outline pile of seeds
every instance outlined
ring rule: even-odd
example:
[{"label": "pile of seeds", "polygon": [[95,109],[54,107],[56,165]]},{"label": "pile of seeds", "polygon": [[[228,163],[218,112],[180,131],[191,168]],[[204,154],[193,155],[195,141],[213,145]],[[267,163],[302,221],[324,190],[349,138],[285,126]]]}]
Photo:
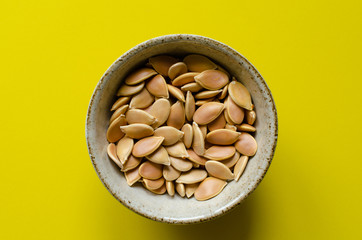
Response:
[{"label": "pile of seeds", "polygon": [[254,124],[256,117],[250,94],[244,85],[233,77],[231,81],[229,73],[206,57],[201,55],[192,54],[184,57],[182,61],[174,57],[163,55],[151,57],[145,67],[135,70],[124,79],[124,83],[117,92],[118,99],[110,109],[114,112],[110,119],[110,123],[107,133],[107,138],[110,143],[107,149],[109,157],[119,166],[125,177],[129,186],[141,181],[145,188],[156,194],[163,194],[167,191],[170,196],[174,196],[175,190],[181,197],[194,195],[197,200],[207,200],[219,194],[230,180],[238,181],[242,174],[250,157],[256,154],[257,144],[251,133],[256,131]]}]

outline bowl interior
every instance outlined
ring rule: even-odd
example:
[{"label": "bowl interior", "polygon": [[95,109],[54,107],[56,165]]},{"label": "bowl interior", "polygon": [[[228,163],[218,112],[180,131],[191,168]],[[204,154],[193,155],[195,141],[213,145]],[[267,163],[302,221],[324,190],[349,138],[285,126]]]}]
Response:
[{"label": "bowl interior", "polygon": [[[137,46],[120,57],[107,71],[102,78],[93,94],[88,111],[86,131],[89,152],[95,168],[102,182],[115,197],[127,207],[142,215],[155,220],[173,223],[190,223],[208,220],[220,215],[234,207],[247,197],[250,192],[254,190],[263,177],[268,168],[273,155],[277,136],[277,120],[275,106],[269,90],[261,76],[247,60],[234,50],[219,42],[203,37],[191,35],[170,35],[149,40]],[[115,164],[108,158],[106,150],[108,143],[106,139],[106,132],[111,114],[110,109],[116,98],[116,93],[126,75],[134,69],[145,64],[149,57],[161,54],[184,56],[189,53],[198,53],[208,57],[227,70],[247,87],[251,94],[256,111],[257,119],[255,124],[257,131],[255,138],[258,144],[258,150],[255,156],[251,158],[244,173],[237,183],[232,180],[218,196],[206,201],[201,202],[194,199],[181,198],[177,194],[173,197],[166,195],[156,195],[147,191],[140,185],[129,187],[123,175]]]}]

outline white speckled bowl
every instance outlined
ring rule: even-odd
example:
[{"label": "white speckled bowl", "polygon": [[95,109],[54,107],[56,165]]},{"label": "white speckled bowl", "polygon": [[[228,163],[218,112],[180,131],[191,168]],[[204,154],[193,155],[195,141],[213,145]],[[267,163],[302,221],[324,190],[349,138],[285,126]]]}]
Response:
[{"label": "white speckled bowl", "polygon": [[[99,82],[91,98],[86,119],[86,136],[90,158],[99,177],[108,190],[124,205],[135,212],[151,219],[164,222],[181,224],[201,222],[213,219],[231,210],[243,201],[258,185],[263,178],[271,162],[276,145],[277,137],[277,111],[270,90],[261,76],[251,63],[235,50],[217,41],[202,36],[182,34],[177,34],[158,37],[139,44],[124,54],[110,66]],[[206,201],[198,201],[194,198],[188,199],[177,196],[171,197],[166,194],[162,195],[156,195],[147,191],[141,186],[129,187],[123,175],[115,164],[108,158],[106,150],[107,146],[106,133],[111,113],[109,110],[116,99],[115,95],[125,76],[131,71],[144,63],[149,57],[161,54],[182,55],[188,53],[198,53],[209,57],[221,65],[246,86],[250,92],[256,109],[257,119],[255,125],[257,129],[255,136],[259,148],[255,156],[251,158],[244,173],[238,182],[231,181],[218,196]]]}]

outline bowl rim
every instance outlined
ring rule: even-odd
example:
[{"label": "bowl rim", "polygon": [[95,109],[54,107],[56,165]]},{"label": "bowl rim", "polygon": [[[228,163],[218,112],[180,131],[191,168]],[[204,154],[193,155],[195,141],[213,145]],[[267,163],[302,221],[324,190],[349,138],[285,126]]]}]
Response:
[{"label": "bowl rim", "polygon": [[[263,179],[271,164],[276,148],[278,136],[278,120],[275,102],[268,86],[264,79],[255,67],[244,56],[234,49],[223,43],[213,39],[204,36],[191,34],[171,34],[167,35],[164,35],[149,39],[133,47],[120,56],[116,61],[115,60],[102,76],[98,82],[93,92],[88,106],[86,119],[85,130],[86,141],[88,152],[94,168],[99,178],[108,191],[120,202],[126,207],[136,213],[142,216],[159,222],[163,222],[173,224],[190,224],[208,221],[220,217],[234,209],[244,201],[257,187]],[[126,61],[143,49],[148,47],[175,41],[195,41],[201,44],[207,44],[213,47],[225,48],[224,50],[243,59],[249,66],[248,71],[251,72],[260,79],[261,84],[265,86],[265,92],[271,100],[272,111],[273,111],[275,120],[274,125],[274,135],[272,148],[270,154],[267,158],[267,164],[262,174],[252,186],[247,193],[236,200],[225,206],[222,210],[212,214],[189,218],[185,218],[175,219],[149,215],[134,208],[129,204],[118,197],[111,189],[105,181],[100,171],[97,166],[90,141],[90,137],[88,133],[91,122],[90,121],[90,116],[92,111],[94,99],[107,77],[112,74],[113,70],[118,68],[119,61],[120,62]]]}]

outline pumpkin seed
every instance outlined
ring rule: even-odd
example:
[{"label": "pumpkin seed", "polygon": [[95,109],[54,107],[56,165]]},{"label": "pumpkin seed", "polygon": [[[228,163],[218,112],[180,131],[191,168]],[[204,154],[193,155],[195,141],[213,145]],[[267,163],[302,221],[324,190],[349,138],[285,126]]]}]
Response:
[{"label": "pumpkin seed", "polygon": [[193,137],[193,133],[192,126],[188,123],[184,125],[181,130],[184,134],[183,135],[183,141],[186,148],[190,148],[192,143]]},{"label": "pumpkin seed", "polygon": [[154,136],[160,136],[164,137],[164,141],[163,141],[162,145],[167,146],[175,144],[177,142],[183,137],[184,133],[173,127],[169,126],[158,127],[154,132]]},{"label": "pumpkin seed", "polygon": [[181,174],[181,175],[176,181],[176,183],[191,184],[197,183],[202,181],[207,177],[207,173],[205,170],[201,169],[194,169],[192,170]]},{"label": "pumpkin seed", "polygon": [[130,101],[130,97],[120,97],[112,106],[111,111],[113,111],[117,109],[125,104],[126,104]]},{"label": "pumpkin seed", "polygon": [[145,108],[151,105],[154,101],[154,97],[148,92],[146,88],[144,88],[141,92],[132,97],[130,104],[130,108]]},{"label": "pumpkin seed", "polygon": [[110,119],[110,123],[112,123],[114,119],[115,119],[126,112],[129,106],[130,105],[124,105],[120,107],[112,114],[112,115]]},{"label": "pumpkin seed", "polygon": [[177,77],[172,81],[172,85],[178,87],[179,87],[192,82],[195,82],[194,77],[198,75],[200,73],[198,72],[187,72]]},{"label": "pumpkin seed", "polygon": [[131,186],[135,183],[141,179],[141,175],[139,173],[139,167],[137,167],[133,169],[125,172],[124,174],[128,185]]},{"label": "pumpkin seed", "polygon": [[145,186],[148,190],[155,190],[161,188],[164,184],[165,182],[164,178],[161,177],[161,178],[154,180],[149,179],[145,178],[143,178],[143,182]]},{"label": "pumpkin seed", "polygon": [[156,122],[156,118],[150,114],[143,110],[137,109],[131,109],[127,111],[126,115],[126,119],[128,124],[142,123],[144,124],[151,125],[155,123]]},{"label": "pumpkin seed", "polygon": [[109,126],[108,130],[107,131],[107,138],[108,142],[115,142],[122,138],[124,135],[124,133],[120,130],[120,126],[122,126],[126,124],[126,122],[125,115],[122,114],[114,120],[112,122]]},{"label": "pumpkin seed", "polygon": [[235,103],[239,106],[248,110],[253,110],[253,105],[252,103],[250,94],[246,87],[242,84],[234,79],[229,85],[228,90],[229,95]]},{"label": "pumpkin seed", "polygon": [[133,148],[132,153],[135,157],[143,157],[151,154],[158,149],[158,148],[162,143],[164,139],[163,137],[153,136],[151,137],[143,138],[136,143]]},{"label": "pumpkin seed", "polygon": [[205,125],[201,125],[203,126],[199,126],[200,129],[202,133],[203,137],[203,139],[205,139],[207,134],[207,126]]},{"label": "pumpkin seed", "polygon": [[171,181],[166,181],[166,189],[168,194],[172,197],[174,196],[175,192],[175,187],[173,182]]},{"label": "pumpkin seed", "polygon": [[215,102],[208,102],[198,108],[195,112],[193,118],[193,120],[197,123],[201,125],[205,125],[211,122],[217,118],[220,115],[224,108],[224,104]]},{"label": "pumpkin seed", "polygon": [[166,122],[170,114],[171,107],[170,102],[166,99],[159,99],[155,101],[150,110],[150,114],[156,118],[158,120],[152,125],[155,129],[156,128],[160,126]]},{"label": "pumpkin seed", "polygon": [[226,109],[231,121],[235,123],[236,124],[241,124],[244,118],[244,110],[237,105],[231,98],[232,97],[228,96],[227,105],[226,104]]},{"label": "pumpkin seed", "polygon": [[234,180],[237,181],[239,180],[245,169],[248,161],[248,156],[241,156],[237,163],[236,164],[234,168]]},{"label": "pumpkin seed", "polygon": [[226,129],[217,129],[207,134],[206,139],[207,141],[213,144],[220,145],[228,145],[232,144],[237,141],[237,140],[241,133]]},{"label": "pumpkin seed", "polygon": [[173,157],[185,158],[188,157],[188,153],[187,152],[184,143],[180,141],[178,141],[178,142],[172,145],[168,146],[165,147],[169,155]]},{"label": "pumpkin seed", "polygon": [[143,137],[151,136],[154,132],[153,128],[148,125],[140,123],[136,123],[134,124],[130,124],[125,126],[121,126],[120,128],[128,137],[136,139],[145,138]]},{"label": "pumpkin seed", "polygon": [[163,97],[167,98],[169,97],[168,88],[165,80],[162,75],[157,75],[151,79],[146,85],[146,88],[153,96],[158,97]]},{"label": "pumpkin seed", "polygon": [[191,83],[186,84],[181,87],[182,92],[183,91],[198,92],[204,88],[199,84],[195,82],[191,82]]},{"label": "pumpkin seed", "polygon": [[235,125],[231,125],[227,123],[225,126],[225,129],[233,131],[237,131],[237,127]]},{"label": "pumpkin seed", "polygon": [[178,62],[179,61],[175,58],[170,56],[164,55],[158,55],[160,56],[151,57],[149,60],[149,62],[156,71],[162,75],[167,77],[168,75],[169,68],[174,64]]},{"label": "pumpkin seed", "polygon": [[188,159],[197,164],[201,165],[205,165],[205,164],[207,160],[207,159],[203,157],[196,154],[193,150],[189,149],[188,148],[187,152],[189,156]]},{"label": "pumpkin seed", "polygon": [[216,64],[211,61],[211,60],[204,56],[196,54],[193,54],[186,56],[183,60],[187,66],[190,71],[202,72],[203,71],[210,69],[216,69]]},{"label": "pumpkin seed", "polygon": [[237,162],[239,160],[240,154],[240,153],[236,151],[234,155],[234,156],[231,157],[231,158],[224,160],[220,161],[224,164],[229,168],[233,167]]},{"label": "pumpkin seed", "polygon": [[128,159],[123,166],[124,167],[120,170],[124,172],[125,172],[133,169],[137,167],[141,163],[142,159],[143,158],[139,158],[132,156],[134,155],[130,155]]},{"label": "pumpkin seed", "polygon": [[224,99],[227,95],[228,91],[228,83],[227,86],[226,84],[224,88],[223,88],[221,93],[219,97],[217,98],[220,100]]},{"label": "pumpkin seed", "polygon": [[202,182],[200,184],[196,190],[194,194],[195,198],[200,201],[202,201],[207,200],[216,196],[221,192],[226,185],[227,183],[226,181],[216,178],[212,177],[208,177]]},{"label": "pumpkin seed", "polygon": [[139,83],[141,84],[130,86],[125,84],[120,87],[117,93],[117,96],[130,96],[135,94],[141,91],[144,87],[145,83],[143,82]]},{"label": "pumpkin seed", "polygon": [[181,197],[185,197],[185,188],[183,184],[181,183],[176,183],[176,191]]},{"label": "pumpkin seed", "polygon": [[234,144],[236,149],[242,154],[248,156],[254,156],[257,150],[257,143],[253,137],[249,133],[243,132],[239,137],[236,143]]},{"label": "pumpkin seed", "polygon": [[222,129],[224,128],[226,124],[226,120],[225,119],[224,114],[220,114],[217,118],[207,125],[209,130],[209,131],[213,131],[218,129]]},{"label": "pumpkin seed", "polygon": [[158,164],[169,165],[170,165],[170,161],[169,156],[165,148],[161,146],[158,149],[151,154],[145,157],[150,161]]},{"label": "pumpkin seed", "polygon": [[205,151],[204,157],[209,159],[212,160],[224,160],[231,157],[235,154],[235,150],[236,151],[234,146],[213,146],[211,147]]},{"label": "pumpkin seed", "polygon": [[168,75],[171,80],[175,79],[176,77],[185,73],[188,71],[186,64],[182,62],[179,62],[174,64],[169,68],[168,73]]},{"label": "pumpkin seed", "polygon": [[227,84],[228,84],[229,80],[228,76],[224,73],[218,70],[205,70],[198,75],[194,77],[195,81],[201,85],[203,87],[209,90],[218,90],[222,88]]},{"label": "pumpkin seed", "polygon": [[215,99],[213,98],[207,98],[209,99],[197,100],[195,104],[197,106],[201,106],[205,104],[206,103],[211,102]]},{"label": "pumpkin seed", "polygon": [[219,94],[219,93],[223,91],[221,90],[206,90],[208,91],[203,91],[196,94],[195,97],[197,99],[207,99],[212,98]]},{"label": "pumpkin seed", "polygon": [[169,116],[167,121],[167,125],[173,127],[177,129],[181,129],[185,122],[185,109],[183,103],[179,101],[178,101],[171,106],[171,107]]},{"label": "pumpkin seed", "polygon": [[122,169],[123,167],[123,165],[118,158],[117,155],[116,145],[114,143],[110,143],[107,148],[107,153],[108,155],[113,161],[115,163]]},{"label": "pumpkin seed", "polygon": [[193,116],[195,111],[195,100],[193,96],[190,91],[187,91],[186,97],[185,108],[185,112],[186,118],[188,121],[192,121]]},{"label": "pumpkin seed", "polygon": [[154,163],[149,161],[146,161],[140,165],[139,170],[139,174],[144,178],[154,180],[158,179],[162,177],[162,165]]},{"label": "pumpkin seed", "polygon": [[245,118],[246,116],[246,120],[249,125],[253,125],[256,119],[256,115],[255,111],[251,110],[252,111],[246,111],[245,116],[246,114]]},{"label": "pumpkin seed", "polygon": [[216,63],[217,67],[216,70],[218,70],[225,73],[228,77],[229,79],[230,77],[230,76],[229,72],[224,69],[224,68],[217,64]]},{"label": "pumpkin seed", "polygon": [[118,158],[122,164],[125,164],[126,161],[129,157],[132,151],[132,149],[134,145],[134,143],[133,139],[126,136],[124,136],[117,144],[117,154]]},{"label": "pumpkin seed", "polygon": [[177,170],[181,172],[185,172],[190,170],[191,169],[193,165],[191,161],[185,159],[173,157],[170,157],[171,162],[171,166],[175,168]]},{"label": "pumpkin seed", "polygon": [[188,198],[192,197],[194,193],[199,185],[199,183],[196,183],[192,184],[186,184],[185,187],[185,191],[187,198]]},{"label": "pumpkin seed", "polygon": [[128,75],[125,80],[125,83],[129,85],[135,85],[151,77],[152,76],[157,74],[157,72],[150,68],[141,68],[137,70]]},{"label": "pumpkin seed", "polygon": [[166,180],[167,181],[173,181],[177,179],[181,174],[181,171],[180,171],[176,169],[172,166],[171,165],[169,166],[165,165],[163,168],[163,176]]},{"label": "pumpkin seed", "polygon": [[248,124],[243,123],[243,124],[235,126],[237,127],[237,130],[245,132],[255,132],[256,130],[256,128]]},{"label": "pumpkin seed", "polygon": [[192,147],[195,153],[201,156],[204,154],[205,150],[205,143],[203,135],[197,123],[195,122],[193,122],[193,127],[192,125],[193,131],[193,136]]},{"label": "pumpkin seed", "polygon": [[211,160],[206,162],[205,167],[207,171],[211,176],[221,179],[226,180],[230,180],[234,178],[234,175],[227,166],[220,162]]},{"label": "pumpkin seed", "polygon": [[178,88],[174,86],[167,84],[168,89],[169,93],[180,101],[183,102],[185,102],[185,97],[182,91]]},{"label": "pumpkin seed", "polygon": [[165,193],[166,191],[166,187],[164,183],[159,189],[151,190],[153,189],[147,189],[150,191],[155,194],[161,195]]},{"label": "pumpkin seed", "polygon": [[[224,111],[224,117],[226,121],[229,125],[234,125],[235,123],[231,120],[229,115],[226,109]],[[227,100],[225,100],[224,103],[225,107],[227,104]]]}]

